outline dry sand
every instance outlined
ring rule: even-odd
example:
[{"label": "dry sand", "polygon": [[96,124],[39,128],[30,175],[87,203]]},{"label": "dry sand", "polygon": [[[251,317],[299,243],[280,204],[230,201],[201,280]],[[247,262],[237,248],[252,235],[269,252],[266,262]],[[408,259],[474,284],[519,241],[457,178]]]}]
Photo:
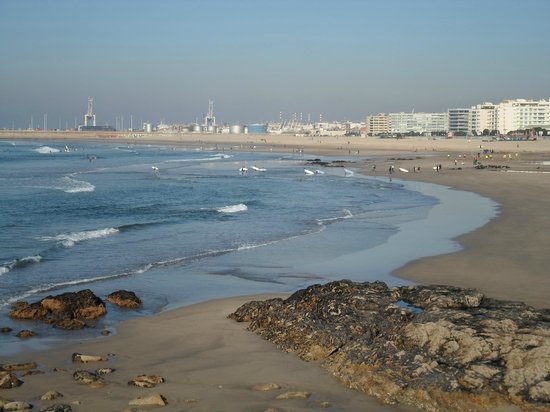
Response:
[{"label": "dry sand", "polygon": [[[57,390],[65,395],[61,402],[80,401],[73,409],[80,411],[119,411],[126,407],[130,399],[156,391],[167,397],[169,405],[162,410],[228,411],[262,411],[270,407],[296,411],[321,409],[319,402],[326,401],[333,405],[329,410],[408,410],[379,405],[376,401],[347,389],[313,363],[306,363],[290,355],[279,352],[273,345],[246,331],[245,326],[226,319],[227,314],[252,297],[243,297],[210,302],[176,310],[153,317],[130,320],[121,325],[118,335],[91,341],[58,346],[47,352],[24,352],[7,359],[0,359],[1,363],[37,361],[46,374],[26,377],[22,387],[0,392],[0,396],[37,403],[37,399],[48,390]],[[396,172],[392,177],[437,183],[490,197],[500,204],[499,216],[482,228],[457,238],[464,249],[456,253],[422,259],[398,270],[395,275],[423,283],[439,283],[478,288],[491,297],[523,301],[536,307],[549,307],[550,283],[547,269],[550,265],[548,246],[550,231],[550,164],[540,163],[550,160],[550,141],[520,142],[483,142],[479,141],[414,139],[390,140],[351,138],[307,138],[288,136],[202,135],[147,136],[147,138],[103,137],[89,135],[85,138],[131,143],[174,144],[195,147],[241,150],[303,151],[305,156],[328,155],[355,158],[357,162],[349,165],[369,174],[375,162],[377,176],[387,176],[390,164],[408,169],[409,173]],[[93,370],[101,366],[115,367],[117,371],[105,378],[109,383],[103,388],[88,388],[72,381],[72,372],[81,367],[70,362],[72,352],[90,353],[105,356],[110,353],[116,355],[97,365],[86,364],[83,369]],[[143,373],[162,375],[167,380],[154,389],[131,388],[125,383],[132,377]],[[484,164],[507,165],[512,169],[472,169],[472,156],[477,156],[480,146],[495,151],[491,160],[482,159]],[[288,390],[308,391],[313,395],[307,400],[275,400],[276,395]],[[256,383],[275,382],[283,389],[261,393],[251,389]],[[25,138],[84,139],[82,135],[31,135]],[[431,167],[440,163],[443,169],[436,173]],[[51,372],[54,367],[66,368],[67,372]],[[503,160],[503,154],[512,154],[512,160]],[[412,173],[414,166],[420,166],[420,173]],[[9,134],[0,133],[0,138],[11,138]],[[40,407],[54,402],[41,402]]]}]

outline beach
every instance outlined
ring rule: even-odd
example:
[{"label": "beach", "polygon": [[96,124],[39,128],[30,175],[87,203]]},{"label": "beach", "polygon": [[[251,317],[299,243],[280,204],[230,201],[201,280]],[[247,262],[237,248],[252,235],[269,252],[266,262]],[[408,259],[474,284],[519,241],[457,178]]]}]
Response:
[{"label": "beach", "polygon": [[[283,353],[226,316],[244,302],[264,297],[254,296],[212,301],[163,313],[152,317],[133,319],[122,324],[114,336],[57,346],[47,351],[24,351],[0,363],[37,362],[44,374],[25,377],[23,386],[1,392],[0,396],[40,404],[41,408],[53,402],[37,401],[47,390],[57,390],[65,395],[59,402],[72,403],[77,411],[107,410],[124,410],[131,399],[155,391],[166,397],[168,404],[164,410],[308,410],[412,410],[405,407],[387,406],[346,388],[313,363],[305,363],[292,355]],[[174,145],[244,151],[303,152],[305,158],[320,156],[340,157],[348,162],[346,167],[367,175],[439,184],[491,198],[499,204],[498,217],[482,227],[457,239],[463,249],[458,252],[425,258],[407,264],[395,272],[396,276],[423,284],[445,284],[478,289],[489,297],[524,302],[538,308],[549,307],[550,282],[547,273],[550,261],[547,251],[550,222],[547,212],[550,202],[550,140],[486,142],[482,140],[455,139],[435,140],[424,138],[396,139],[303,137],[263,135],[146,135],[139,137],[27,133],[16,138],[77,140],[86,139],[134,143]],[[106,386],[91,388],[72,382],[72,372],[80,368],[92,370],[101,367],[112,367],[117,371],[105,377]],[[153,389],[130,388],[125,382],[143,373],[161,375],[166,381]],[[73,352],[96,354],[109,359],[94,365],[77,365],[70,361]],[[305,391],[312,394],[308,399],[278,400],[276,396],[287,391]],[[281,388],[265,392],[252,389],[255,384],[274,382]],[[473,160],[496,167],[481,169],[473,168]],[[13,134],[2,132],[0,138],[13,138]]]}]

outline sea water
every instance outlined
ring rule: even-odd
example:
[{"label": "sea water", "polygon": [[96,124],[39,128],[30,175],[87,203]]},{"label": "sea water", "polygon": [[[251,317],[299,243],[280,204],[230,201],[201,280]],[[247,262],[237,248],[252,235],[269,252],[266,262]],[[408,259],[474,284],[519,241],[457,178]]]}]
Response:
[{"label": "sea water", "polygon": [[[35,301],[48,295],[89,288],[101,298],[118,289],[132,290],[144,301],[143,309],[130,312],[108,307],[109,313],[96,327],[115,329],[116,322],[131,316],[152,314],[167,309],[215,298],[266,292],[285,293],[316,283],[345,278],[361,281],[382,280],[393,285],[406,282],[390,276],[391,271],[413,259],[459,249],[452,238],[482,225],[496,214],[495,202],[470,193],[452,191],[440,186],[352,175],[337,167],[324,167],[324,174],[306,175],[304,171],[308,158],[298,154],[239,152],[231,150],[187,150],[179,147],[112,143],[22,141],[0,141],[0,324],[17,328],[31,327],[46,336],[64,335],[44,326],[21,324],[6,317],[12,303],[20,300]],[[4,351],[18,343],[12,335],[1,335]],[[266,171],[254,171],[253,166]]]}]

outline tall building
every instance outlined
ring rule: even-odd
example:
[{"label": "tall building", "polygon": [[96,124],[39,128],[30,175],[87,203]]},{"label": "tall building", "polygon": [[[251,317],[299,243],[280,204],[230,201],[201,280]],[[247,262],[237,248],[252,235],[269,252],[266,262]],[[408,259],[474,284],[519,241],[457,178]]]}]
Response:
[{"label": "tall building", "polygon": [[378,136],[390,133],[390,119],[385,113],[381,113],[376,115],[369,115],[367,118],[367,134],[371,136]]},{"label": "tall building", "polygon": [[409,134],[407,133],[424,134],[442,133],[448,130],[448,114],[444,112],[442,113],[425,113],[421,112],[417,113],[407,113],[402,112],[398,113],[391,113],[387,116],[390,118],[390,131],[393,133]]},{"label": "tall building", "polygon": [[449,124],[448,129],[449,132],[464,134],[465,135],[469,134],[470,129],[469,126],[469,115],[470,109],[460,108],[453,109],[448,109],[448,120]]},{"label": "tall building", "polygon": [[541,100],[537,101],[522,99],[516,99],[512,100],[506,100],[497,105],[496,112],[496,127],[500,133],[505,134],[511,131],[524,130],[536,127],[548,128],[550,125],[550,100]]},{"label": "tall building", "polygon": [[497,130],[496,117],[496,105],[489,102],[485,102],[471,107],[469,113],[469,122],[468,129],[469,133],[476,135],[481,135],[485,131],[492,131]]}]

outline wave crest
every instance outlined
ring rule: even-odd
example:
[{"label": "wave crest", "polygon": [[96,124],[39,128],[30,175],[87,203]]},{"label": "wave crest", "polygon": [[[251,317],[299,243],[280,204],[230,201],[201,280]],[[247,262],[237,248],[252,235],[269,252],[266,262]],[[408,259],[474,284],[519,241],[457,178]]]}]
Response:
[{"label": "wave crest", "polygon": [[12,270],[12,269],[21,268],[37,263],[38,263],[42,260],[42,256],[38,255],[30,256],[14,259],[13,261],[6,263],[0,266],[0,276],[5,274]]},{"label": "wave crest", "polygon": [[248,208],[245,204],[241,203],[239,204],[226,206],[216,209],[219,213],[235,213],[244,212],[248,210]]},{"label": "wave crest", "polygon": [[49,237],[48,236],[39,238],[40,240],[49,241],[57,241],[63,246],[68,248],[73,246],[81,241],[90,240],[101,238],[113,235],[119,233],[119,229],[115,228],[105,228],[107,229],[102,229],[87,231],[67,233]]},{"label": "wave crest", "polygon": [[61,151],[58,149],[47,146],[41,146],[39,147],[34,149],[35,152],[42,154],[46,154],[57,153]]}]

